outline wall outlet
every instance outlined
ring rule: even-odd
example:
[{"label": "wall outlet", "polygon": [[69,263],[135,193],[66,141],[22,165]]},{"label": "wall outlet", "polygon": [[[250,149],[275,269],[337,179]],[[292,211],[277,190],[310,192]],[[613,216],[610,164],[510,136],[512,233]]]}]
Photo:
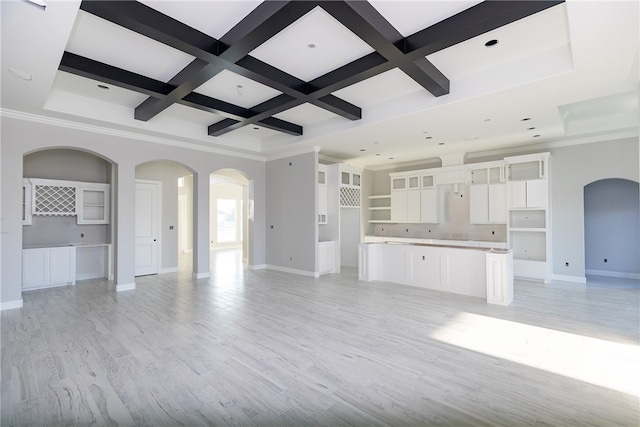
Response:
[{"label": "wall outlet", "polygon": [[565,262],[565,266],[568,267],[569,267],[569,262]]},{"label": "wall outlet", "polygon": [[84,233],[81,233],[80,236],[82,238],[84,238]]},{"label": "wall outlet", "polygon": [[607,263],[608,261],[608,260],[606,257],[604,260],[604,263]]},{"label": "wall outlet", "polygon": [[292,261],[292,257],[290,257],[290,261]]}]

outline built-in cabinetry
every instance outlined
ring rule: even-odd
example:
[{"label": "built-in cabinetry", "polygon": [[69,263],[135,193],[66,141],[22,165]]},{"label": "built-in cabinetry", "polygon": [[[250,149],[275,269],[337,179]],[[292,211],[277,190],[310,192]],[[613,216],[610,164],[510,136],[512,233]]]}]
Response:
[{"label": "built-in cabinetry", "polygon": [[470,224],[507,224],[507,186],[504,171],[503,161],[496,162],[484,163],[478,166],[470,165]]},{"label": "built-in cabinetry", "polygon": [[335,273],[335,241],[324,241],[318,243],[318,270],[319,274]]},{"label": "built-in cabinetry", "polygon": [[550,276],[551,244],[550,210],[549,195],[549,153],[540,153],[531,155],[519,156],[505,158],[508,177],[507,189],[508,212],[508,243],[513,250],[514,276],[519,278],[540,280],[547,282]]},{"label": "built-in cabinetry", "polygon": [[22,290],[29,290],[60,286],[68,284],[75,284],[77,280],[96,278],[111,278],[111,244],[91,244],[89,245],[72,245],[49,247],[39,247],[23,249],[22,282]]},{"label": "built-in cabinetry", "polygon": [[109,224],[109,184],[31,178],[23,179],[23,225],[31,225],[33,216],[77,216],[77,224]]},{"label": "built-in cabinetry", "polygon": [[76,256],[75,247],[71,246],[64,247],[36,248],[23,250],[23,278],[22,289],[26,290],[63,285],[68,283],[75,284]]},{"label": "built-in cabinetry", "polygon": [[390,222],[399,223],[438,223],[438,193],[435,174],[431,173],[419,173],[414,172],[410,173],[403,172],[390,174],[391,185],[390,204]]}]

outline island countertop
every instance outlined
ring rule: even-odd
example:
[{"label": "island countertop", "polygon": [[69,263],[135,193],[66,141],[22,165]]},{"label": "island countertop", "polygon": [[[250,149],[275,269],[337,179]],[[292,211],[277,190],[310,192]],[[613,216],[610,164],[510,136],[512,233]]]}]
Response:
[{"label": "island countertop", "polygon": [[462,247],[472,248],[497,249],[508,249],[507,242],[495,242],[489,241],[467,240],[437,239],[402,237],[391,237],[366,235],[363,243],[398,243],[415,244],[439,246]]}]

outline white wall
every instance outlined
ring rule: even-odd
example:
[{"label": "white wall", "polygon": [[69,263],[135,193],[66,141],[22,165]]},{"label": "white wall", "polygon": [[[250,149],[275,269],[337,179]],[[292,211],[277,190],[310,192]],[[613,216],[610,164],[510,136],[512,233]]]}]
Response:
[{"label": "white wall", "polygon": [[117,166],[113,184],[115,217],[112,225],[116,227],[114,238],[116,271],[115,282],[120,290],[134,287],[134,227],[135,169],[136,165],[155,160],[173,160],[186,166],[202,178],[195,181],[194,194],[200,190],[196,203],[198,207],[197,226],[200,231],[206,230],[206,237],[202,242],[198,241],[195,250],[198,254],[197,261],[194,265],[194,274],[209,275],[208,236],[209,176],[213,171],[226,168],[236,169],[255,181],[252,196],[255,202],[255,220],[251,225],[253,236],[249,257],[250,264],[264,265],[265,261],[265,236],[264,229],[265,207],[265,163],[257,158],[238,157],[211,150],[194,150],[183,147],[129,138],[111,130],[107,133],[93,132],[94,128],[71,124],[67,127],[33,120],[1,116],[1,148],[2,176],[1,184],[2,251],[2,275],[0,279],[0,302],[5,306],[11,306],[21,301],[21,252],[22,248],[21,191],[23,172],[23,156],[28,153],[47,148],[76,148],[95,153],[113,162]]}]

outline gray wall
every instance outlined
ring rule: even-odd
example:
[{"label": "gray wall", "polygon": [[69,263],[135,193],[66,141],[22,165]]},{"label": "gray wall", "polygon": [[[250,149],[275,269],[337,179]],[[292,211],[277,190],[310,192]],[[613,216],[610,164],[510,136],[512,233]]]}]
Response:
[{"label": "gray wall", "polygon": [[[174,145],[164,142],[160,143],[115,130],[110,130],[106,133],[95,127],[79,125],[68,127],[63,123],[56,125],[35,120],[0,116],[0,157],[2,171],[0,212],[2,236],[1,251],[0,304],[4,307],[12,307],[21,304],[22,247],[21,194],[24,155],[46,149],[75,149],[92,153],[109,160],[116,166],[112,182],[113,214],[112,218],[116,289],[123,290],[135,288],[134,265],[135,169],[137,165],[155,160],[173,160],[194,171],[194,193],[198,193],[195,203],[198,208],[194,229],[205,232],[204,238],[194,242],[194,273],[201,277],[209,276],[209,177],[211,173],[221,169],[235,169],[251,181],[251,195],[254,205],[255,219],[249,227],[253,237],[249,252],[249,265],[265,265],[265,162],[259,157],[247,155],[230,155],[223,150],[206,147],[191,150],[181,143]],[[74,169],[74,164],[68,161],[64,167]]]},{"label": "gray wall", "polygon": [[591,183],[584,188],[585,251],[585,266],[588,275],[592,271],[600,271],[636,274],[640,273],[640,250],[638,236],[640,232],[639,186],[637,182],[619,179],[607,179]]},{"label": "gray wall", "polygon": [[135,174],[137,179],[153,180],[162,182],[161,209],[161,237],[160,246],[161,258],[160,273],[164,270],[173,270],[177,269],[178,263],[178,178],[189,175],[190,171],[175,162],[167,161],[153,161],[136,166]]},{"label": "gray wall", "polygon": [[[99,183],[110,183],[111,171],[111,164],[103,159],[92,154],[76,150],[56,149],[32,153],[24,157],[23,164],[23,177],[28,178],[36,178]],[[77,216],[43,216],[37,215],[32,217],[32,225],[22,227],[24,247],[49,245],[84,244],[95,243],[110,243],[110,225],[77,224]]]},{"label": "gray wall", "polygon": [[311,273],[315,273],[315,259],[317,235],[316,230],[316,185],[317,153],[313,152],[286,158],[269,161],[266,168],[267,200],[266,218],[267,232],[266,260],[268,265],[276,266]]},{"label": "gray wall", "polygon": [[[584,187],[593,182],[609,178],[621,178],[638,182],[639,171],[638,137],[619,140],[602,142],[552,149],[550,162],[551,192],[551,213],[553,274],[585,279]],[[637,241],[640,237],[637,235],[628,237]],[[565,262],[569,262],[569,267],[565,267]]]}]

